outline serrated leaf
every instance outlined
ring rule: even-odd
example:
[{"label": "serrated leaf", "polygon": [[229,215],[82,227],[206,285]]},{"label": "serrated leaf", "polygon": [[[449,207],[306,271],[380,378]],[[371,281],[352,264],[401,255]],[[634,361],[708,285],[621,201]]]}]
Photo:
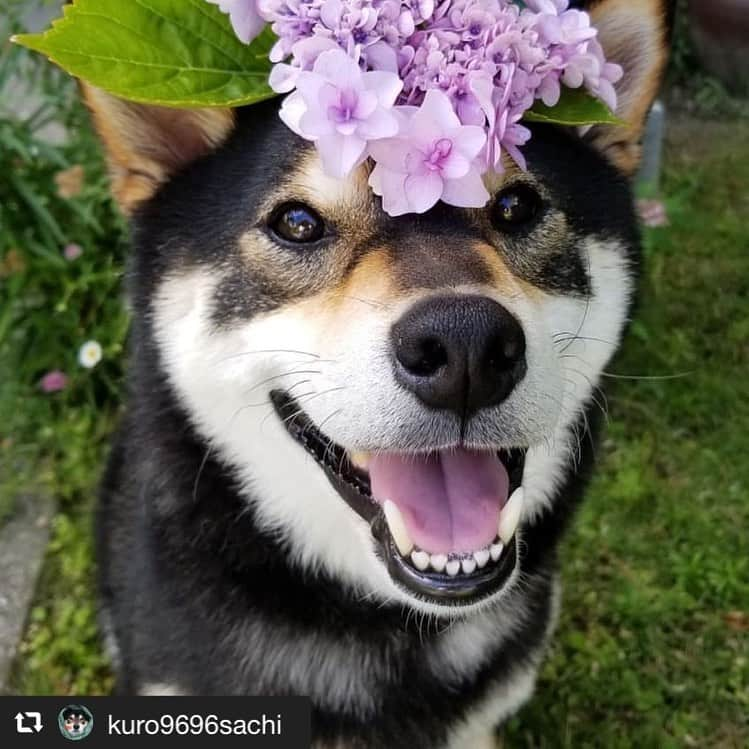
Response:
[{"label": "serrated leaf", "polygon": [[528,121],[558,124],[569,126],[580,126],[600,124],[620,125],[625,123],[614,115],[604,103],[583,89],[572,89],[563,86],[559,102],[553,107],[549,107],[539,101],[529,110],[525,112],[524,119]]},{"label": "serrated leaf", "polygon": [[53,21],[52,29],[40,34],[27,34],[14,37],[15,42],[44,54],[69,73],[122,98],[140,102],[176,107],[240,106],[272,97],[274,93],[267,84],[271,65],[267,55],[275,39],[268,28],[251,44],[246,46],[234,34],[229,19],[217,7],[202,0],[76,0],[63,8],[63,18]]}]

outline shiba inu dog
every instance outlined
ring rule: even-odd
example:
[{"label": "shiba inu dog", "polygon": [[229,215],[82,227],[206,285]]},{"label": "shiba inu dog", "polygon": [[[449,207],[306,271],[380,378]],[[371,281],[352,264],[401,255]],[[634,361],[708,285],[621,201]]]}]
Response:
[{"label": "shiba inu dog", "polygon": [[91,733],[93,726],[93,719],[89,710],[83,706],[75,705],[70,705],[63,709],[58,716],[58,722],[61,733],[65,738],[75,741],[85,738]]},{"label": "shiba inu dog", "polygon": [[439,205],[424,215],[387,216],[367,185],[368,165],[343,181],[325,177],[313,148],[281,125],[276,99],[241,110],[176,111],[125,103],[89,87],[85,94],[108,154],[114,195],[133,221],[134,250],[128,278],[133,320],[127,408],[104,480],[98,520],[102,610],[122,692],[145,694],[300,694],[312,697],[314,745],[327,748],[490,747],[496,727],[528,699],[559,608],[557,545],[584,490],[598,428],[596,388],[626,326],[637,281],[638,235],[630,191],[644,121],[659,84],[667,54],[669,8],[665,0],[599,0],[589,6],[608,57],[626,70],[619,92],[621,124],[587,131],[533,124],[526,172],[510,164],[488,181],[492,199],[482,210]]}]

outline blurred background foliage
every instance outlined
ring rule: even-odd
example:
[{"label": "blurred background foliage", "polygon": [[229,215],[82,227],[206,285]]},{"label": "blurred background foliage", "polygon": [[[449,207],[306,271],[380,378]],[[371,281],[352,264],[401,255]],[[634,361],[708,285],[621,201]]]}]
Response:
[{"label": "blurred background foliage", "polygon": [[[749,379],[749,128],[746,103],[703,70],[691,39],[685,0],[680,5],[667,88],[669,134],[656,225],[645,229],[645,276],[641,304],[623,353],[610,368],[599,400],[610,416],[608,436],[599,450],[601,466],[586,505],[564,549],[565,602],[559,632],[541,677],[539,695],[504,733],[506,747],[749,747],[749,546],[745,537],[749,521]],[[5,42],[35,3],[6,0],[0,26],[0,517],[9,515],[28,491],[51,491],[59,502],[48,554],[14,677],[14,691],[24,694],[88,694],[109,692],[113,679],[99,643],[93,587],[91,515],[108,438],[120,408],[128,317],[122,286],[128,229],[109,198],[103,160],[74,83],[44,61]],[[89,339],[101,343],[104,358],[91,370],[78,364],[79,347]],[[65,373],[65,388],[46,393],[41,382],[51,372]]]},{"label": "blurred background foliage", "polygon": [[[122,268],[127,242],[126,225],[110,200],[102,157],[74,81],[44,61],[7,42],[34,3],[10,1],[0,16],[0,333],[0,523],[30,491],[54,492],[60,511],[53,521],[52,539],[39,590],[39,604],[31,611],[24,664],[30,675],[26,690],[47,693],[85,692],[106,689],[109,672],[99,646],[92,592],[91,507],[108,436],[119,408],[122,385],[122,357],[129,318],[122,297]],[[102,344],[103,360],[92,370],[78,364],[78,350],[89,339]],[[65,374],[65,389],[44,393],[41,380],[50,372]]]},{"label": "blurred background foliage", "polygon": [[[57,471],[54,483],[65,500],[89,489],[89,470],[77,471],[78,460],[70,457],[69,448],[81,444],[68,430],[78,435],[87,416],[92,437],[104,414],[117,407],[121,378],[121,356],[128,319],[121,302],[122,260],[127,241],[124,223],[111,203],[100,152],[73,82],[56,68],[6,42],[25,4],[10,4],[10,12],[0,23],[0,240],[0,429],[3,436],[0,460],[0,516],[10,511],[13,495],[47,471]],[[98,340],[104,348],[104,361],[94,370],[88,371],[77,364],[78,349],[87,340]],[[67,388],[51,397],[40,397],[39,383],[43,375],[57,369],[69,377]],[[68,261],[64,249],[72,244],[80,247],[80,257]]]}]

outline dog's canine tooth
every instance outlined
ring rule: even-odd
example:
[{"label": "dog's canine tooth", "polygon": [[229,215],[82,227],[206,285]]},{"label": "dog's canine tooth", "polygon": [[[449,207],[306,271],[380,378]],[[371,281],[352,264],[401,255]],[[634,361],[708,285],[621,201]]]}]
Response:
[{"label": "dog's canine tooth", "polygon": [[491,545],[490,550],[490,554],[492,561],[496,562],[500,557],[504,548],[502,543],[496,543]]},{"label": "dog's canine tooth", "polygon": [[443,572],[448,560],[446,555],[442,554],[432,554],[430,560],[430,562],[433,569],[438,572]]},{"label": "dog's canine tooth", "polygon": [[449,576],[453,577],[457,575],[461,568],[461,564],[459,560],[451,560],[446,563],[446,571]]},{"label": "dog's canine tooth", "polygon": [[413,549],[414,545],[409,535],[401,513],[396,504],[390,500],[384,500],[383,509],[390,533],[400,554],[404,557],[408,557]]},{"label": "dog's canine tooth", "polygon": [[507,544],[511,539],[515,533],[522,511],[524,495],[523,488],[520,487],[515,490],[501,510],[498,528],[498,535],[503,544]]},{"label": "dog's canine tooth", "polygon": [[474,572],[476,568],[477,564],[476,560],[472,557],[468,558],[464,558],[461,563],[462,570],[464,574],[470,574]]},{"label": "dog's canine tooth", "polygon": [[481,549],[481,550],[474,552],[473,556],[479,568],[483,568],[488,562],[490,558],[490,553],[489,549]]},{"label": "dog's canine tooth", "polygon": [[411,554],[411,560],[415,567],[420,571],[425,571],[429,567],[430,561],[430,555],[423,551],[413,551]]}]

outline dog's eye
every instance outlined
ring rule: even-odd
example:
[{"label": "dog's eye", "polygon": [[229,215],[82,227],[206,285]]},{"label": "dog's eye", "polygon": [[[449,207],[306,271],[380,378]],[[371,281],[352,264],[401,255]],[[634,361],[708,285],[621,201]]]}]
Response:
[{"label": "dog's eye", "polygon": [[314,243],[323,237],[325,230],[324,220],[311,208],[301,203],[291,203],[283,206],[276,212],[269,223],[270,228],[280,239],[294,243]]},{"label": "dog's eye", "polygon": [[516,185],[503,191],[496,197],[492,209],[492,223],[499,231],[512,231],[518,229],[534,220],[540,211],[542,203],[541,198],[537,192],[528,186],[524,185]]}]

